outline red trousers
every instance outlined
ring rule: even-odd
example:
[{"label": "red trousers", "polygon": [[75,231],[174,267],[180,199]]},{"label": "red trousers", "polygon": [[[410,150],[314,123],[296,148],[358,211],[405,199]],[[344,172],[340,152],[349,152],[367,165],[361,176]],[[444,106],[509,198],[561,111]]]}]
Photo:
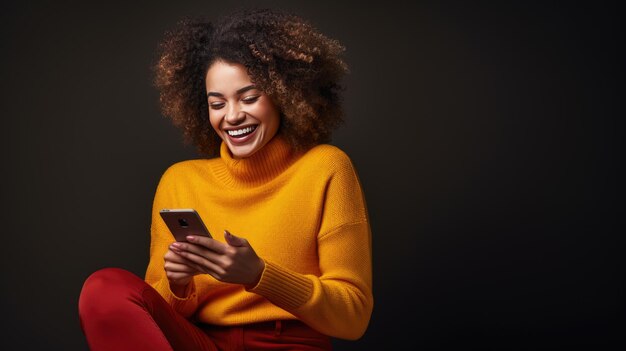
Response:
[{"label": "red trousers", "polygon": [[158,292],[140,278],[128,271],[116,268],[106,268],[95,272],[84,282],[79,301],[79,315],[81,327],[91,350],[141,351],[180,350],[331,350],[331,342],[329,337],[316,331],[298,320],[287,320],[232,326],[216,326],[191,322],[175,311],[162,297]]}]

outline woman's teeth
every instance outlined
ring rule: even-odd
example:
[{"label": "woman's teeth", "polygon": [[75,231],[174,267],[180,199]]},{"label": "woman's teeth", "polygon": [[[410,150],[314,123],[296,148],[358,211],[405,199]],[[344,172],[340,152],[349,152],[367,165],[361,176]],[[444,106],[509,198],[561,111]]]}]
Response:
[{"label": "woman's teeth", "polygon": [[257,125],[252,126],[241,129],[235,130],[228,130],[227,133],[231,136],[238,137],[242,137],[252,132],[256,129]]}]

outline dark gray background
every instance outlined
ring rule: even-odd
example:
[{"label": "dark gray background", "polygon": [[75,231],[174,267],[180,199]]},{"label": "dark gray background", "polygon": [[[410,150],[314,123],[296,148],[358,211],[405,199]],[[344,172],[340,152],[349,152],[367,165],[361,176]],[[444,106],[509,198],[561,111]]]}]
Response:
[{"label": "dark gray background", "polygon": [[[333,1],[260,1],[253,4],[282,7],[309,18],[320,30],[347,46],[346,58],[351,68],[346,97],[347,122],[331,142],[349,153],[361,177],[371,218],[374,248],[375,308],[367,334],[357,342],[336,341],[337,350],[476,349],[487,350],[577,348],[610,349],[624,343],[624,240],[622,236],[624,211],[622,159],[624,78],[621,27],[622,15],[612,3],[595,2],[574,7],[548,2],[385,1],[375,4]],[[142,1],[129,4],[100,2],[59,5],[54,1],[32,3],[2,2],[1,9],[2,223],[3,231],[1,309],[3,315],[2,344],[18,349],[82,350],[87,348],[78,324],[77,301],[83,280],[96,269],[109,266],[123,267],[143,276],[147,264],[151,202],[161,173],[174,162],[198,157],[193,147],[182,145],[181,133],[160,115],[150,70],[161,35],[185,14],[216,16],[233,8],[231,3],[204,0],[179,4]]]}]

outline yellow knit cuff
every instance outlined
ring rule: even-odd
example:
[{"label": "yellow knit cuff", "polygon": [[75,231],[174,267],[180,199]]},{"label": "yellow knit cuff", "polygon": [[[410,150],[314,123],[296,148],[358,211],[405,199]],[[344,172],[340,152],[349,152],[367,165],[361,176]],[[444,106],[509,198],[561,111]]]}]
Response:
[{"label": "yellow knit cuff", "polygon": [[184,297],[180,297],[175,294],[171,289],[171,287],[168,282],[168,289],[171,296],[171,300],[174,301],[178,302],[182,302],[186,301],[195,296],[195,283],[192,279],[191,281],[187,286],[184,292]]},{"label": "yellow knit cuff", "polygon": [[168,280],[165,277],[163,280],[164,288],[166,296],[164,296],[166,301],[171,305],[173,309],[177,311],[182,315],[186,317],[190,315],[195,311],[196,303],[196,286],[195,281],[192,280],[185,292],[185,297],[181,298],[174,294],[171,290]]},{"label": "yellow knit cuff", "polygon": [[313,283],[304,275],[282,267],[265,260],[265,268],[257,285],[246,290],[263,296],[276,305],[287,310],[296,308],[307,302],[312,294],[313,290]]}]

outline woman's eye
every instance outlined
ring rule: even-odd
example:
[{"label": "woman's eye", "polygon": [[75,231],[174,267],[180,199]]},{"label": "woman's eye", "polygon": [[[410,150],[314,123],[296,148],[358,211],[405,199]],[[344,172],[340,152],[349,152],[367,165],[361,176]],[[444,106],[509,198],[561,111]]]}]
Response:
[{"label": "woman's eye", "polygon": [[251,97],[247,97],[242,100],[246,103],[252,103],[258,100],[259,96],[249,96]]},{"label": "woman's eye", "polygon": [[209,106],[213,109],[221,109],[224,105],[224,103],[214,103]]}]

